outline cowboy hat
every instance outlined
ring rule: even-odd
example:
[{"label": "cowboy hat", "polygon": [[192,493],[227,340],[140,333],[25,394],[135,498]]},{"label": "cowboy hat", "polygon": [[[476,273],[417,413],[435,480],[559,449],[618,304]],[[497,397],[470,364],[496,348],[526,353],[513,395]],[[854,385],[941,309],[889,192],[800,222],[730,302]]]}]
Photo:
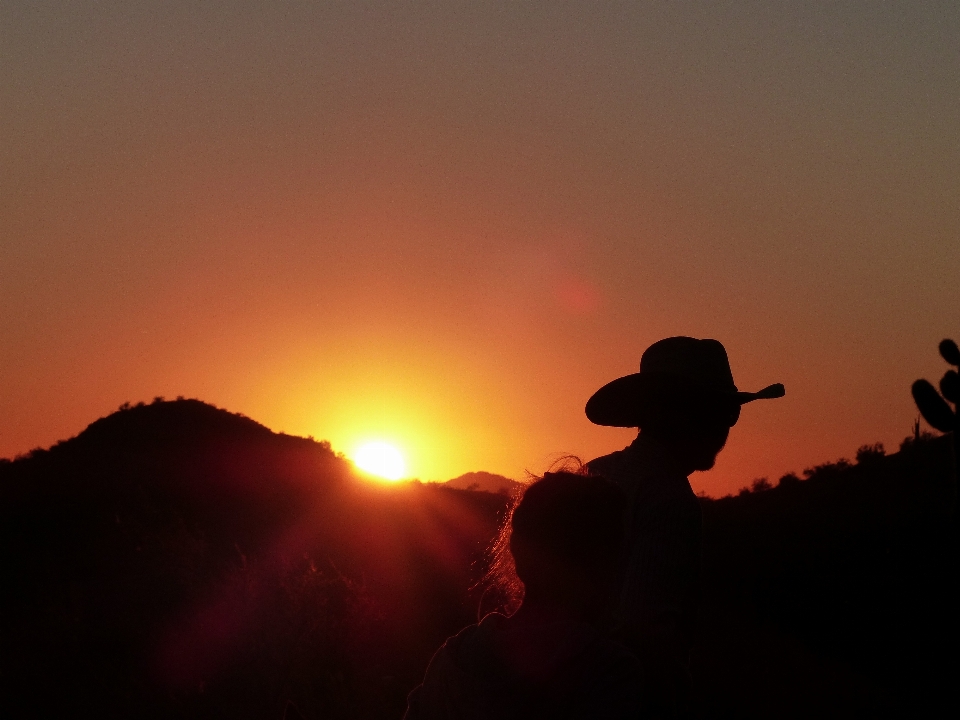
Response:
[{"label": "cowboy hat", "polygon": [[585,409],[588,420],[599,425],[618,427],[640,427],[639,418],[643,408],[665,393],[684,391],[706,399],[729,401],[738,406],[759,399],[770,399],[783,397],[786,391],[781,383],[770,385],[754,393],[739,391],[734,382],[725,348],[718,340],[686,337],[670,337],[654,343],[641,355],[640,372],[619,378],[603,386],[588,401]]}]

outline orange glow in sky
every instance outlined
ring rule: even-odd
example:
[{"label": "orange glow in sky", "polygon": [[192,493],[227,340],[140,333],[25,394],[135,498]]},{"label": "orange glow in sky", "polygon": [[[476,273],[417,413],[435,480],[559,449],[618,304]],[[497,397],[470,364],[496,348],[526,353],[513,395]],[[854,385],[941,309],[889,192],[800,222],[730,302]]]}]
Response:
[{"label": "orange glow in sky", "polygon": [[388,438],[404,451],[408,477],[442,481],[478,469],[520,478],[568,452],[589,459],[630,443],[632,432],[590,425],[583,404],[600,385],[637,369],[643,349],[672,334],[717,338],[726,345],[737,384],[746,391],[783,381],[786,398],[747,405],[714,471],[693,475],[694,490],[714,495],[854,453],[859,445],[881,441],[894,451],[917,417],[909,385],[943,373],[935,345],[960,333],[960,105],[960,3],[758,3],[567,3],[241,3],[228,12],[185,4],[50,4],[40,0],[5,14],[0,33],[0,458],[69,437],[125,402],[184,395],[240,412],[278,431],[321,438],[347,454],[364,438]]}]

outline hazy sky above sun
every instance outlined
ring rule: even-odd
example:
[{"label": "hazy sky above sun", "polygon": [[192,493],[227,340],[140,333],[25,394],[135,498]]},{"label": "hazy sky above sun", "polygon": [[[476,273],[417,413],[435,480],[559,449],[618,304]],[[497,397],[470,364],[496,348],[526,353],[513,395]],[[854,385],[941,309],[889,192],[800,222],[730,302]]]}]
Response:
[{"label": "hazy sky above sun", "polygon": [[32,2],[0,2],[0,456],[9,456],[71,436],[124,402],[185,395],[245,414],[278,431],[324,438],[346,453],[363,440],[388,441],[403,449],[410,474],[437,480],[481,469],[517,477],[563,452],[591,457],[626,445],[632,432],[591,426],[582,410],[589,395],[608,380],[636,370],[642,349],[663,336],[716,337],[727,346],[737,384],[750,391],[780,380],[788,397],[748,406],[714,472],[692,477],[695,489],[713,494],[854,453],[860,444],[882,441],[893,450],[917,417],[908,389],[913,379],[943,374],[935,344],[960,332],[960,2],[521,2]]}]

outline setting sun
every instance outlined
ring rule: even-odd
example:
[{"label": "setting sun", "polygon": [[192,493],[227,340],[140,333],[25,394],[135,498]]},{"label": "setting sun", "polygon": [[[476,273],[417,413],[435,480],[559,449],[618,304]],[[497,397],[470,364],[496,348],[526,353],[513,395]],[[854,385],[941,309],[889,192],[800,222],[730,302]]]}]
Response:
[{"label": "setting sun", "polygon": [[388,443],[377,441],[366,443],[358,447],[354,453],[353,460],[359,468],[366,472],[388,480],[395,481],[400,479],[406,471],[405,463],[402,455],[396,447]]}]

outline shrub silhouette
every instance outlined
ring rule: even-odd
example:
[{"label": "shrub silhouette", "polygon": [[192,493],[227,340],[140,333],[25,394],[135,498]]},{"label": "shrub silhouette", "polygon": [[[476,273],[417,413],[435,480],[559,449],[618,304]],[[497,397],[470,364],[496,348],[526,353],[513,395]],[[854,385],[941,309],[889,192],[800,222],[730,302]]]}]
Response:
[{"label": "shrub silhouette", "polygon": [[777,487],[791,487],[796,485],[801,482],[800,478],[794,473],[791,472],[784,475],[779,478]]},{"label": "shrub silhouette", "polygon": [[883,443],[875,443],[860,446],[856,452],[855,459],[857,465],[869,464],[878,460],[886,455],[886,452]]}]

